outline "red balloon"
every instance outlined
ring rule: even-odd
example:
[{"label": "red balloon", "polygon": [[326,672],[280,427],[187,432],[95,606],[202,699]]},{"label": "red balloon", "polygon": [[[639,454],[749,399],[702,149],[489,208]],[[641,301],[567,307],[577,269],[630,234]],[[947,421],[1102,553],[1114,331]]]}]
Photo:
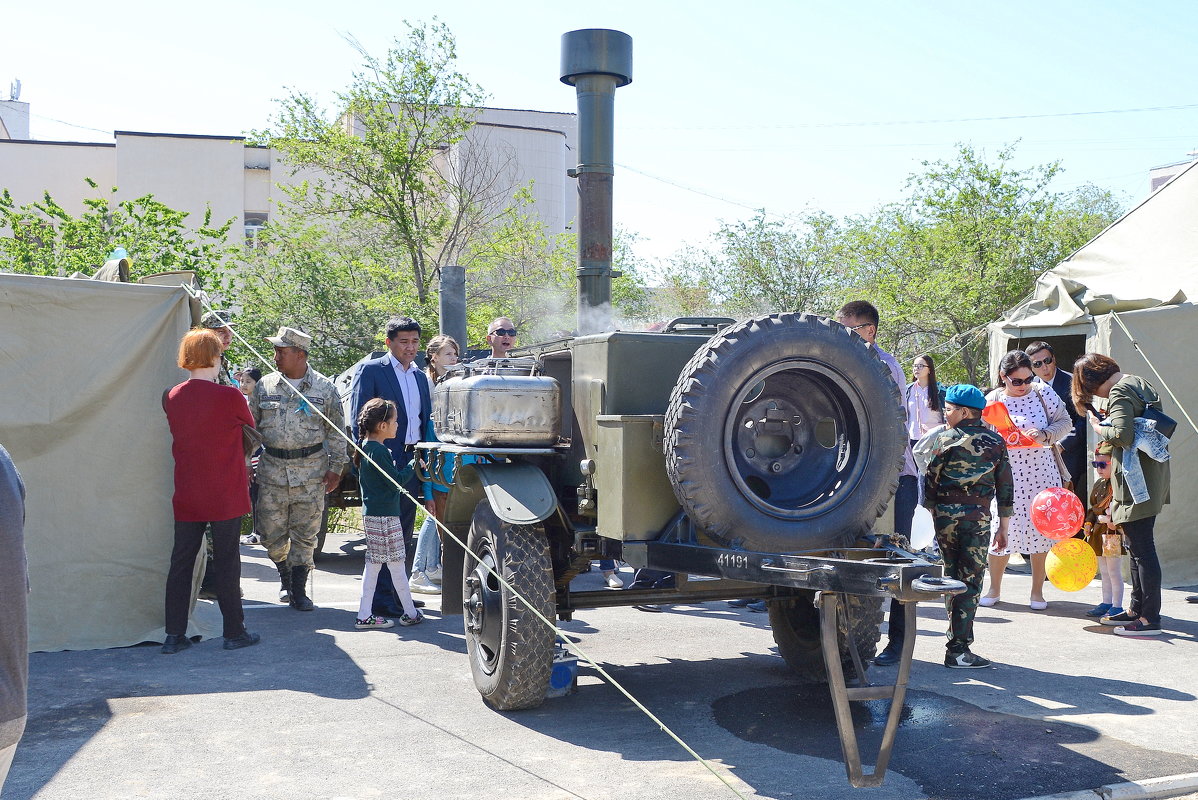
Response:
[{"label": "red balloon", "polygon": [[1030,518],[1034,527],[1041,535],[1054,540],[1064,540],[1074,535],[1083,525],[1085,513],[1084,506],[1074,493],[1062,487],[1051,487],[1043,490],[1031,501]]}]

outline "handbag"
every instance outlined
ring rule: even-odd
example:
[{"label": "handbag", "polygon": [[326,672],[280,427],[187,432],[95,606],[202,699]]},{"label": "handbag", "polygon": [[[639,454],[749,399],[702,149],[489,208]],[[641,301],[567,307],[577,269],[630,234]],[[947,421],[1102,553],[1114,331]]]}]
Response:
[{"label": "handbag", "polygon": [[1171,439],[1177,427],[1177,421],[1159,409],[1159,401],[1151,402],[1147,401],[1137,388],[1133,387],[1138,397],[1145,405],[1144,410],[1139,416],[1144,419],[1155,422],[1155,430],[1167,438]]},{"label": "handbag", "polygon": [[[1061,486],[1071,491],[1073,490],[1073,484],[1072,477],[1063,459],[1063,448],[1059,443],[1054,443],[1049,446],[1053,454],[1061,479]],[[1040,392],[1036,389],[1035,393],[1044,411],[1046,424],[1051,424],[1051,416],[1048,411],[1046,402]]]}]

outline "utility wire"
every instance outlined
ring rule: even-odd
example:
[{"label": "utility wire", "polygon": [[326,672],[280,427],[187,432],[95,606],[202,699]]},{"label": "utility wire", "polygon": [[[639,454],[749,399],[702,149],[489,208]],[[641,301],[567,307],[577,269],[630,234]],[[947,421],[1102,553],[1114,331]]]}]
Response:
[{"label": "utility wire", "polygon": [[982,122],[1079,117],[1198,109],[1198,104],[1179,104],[1173,105],[1117,109],[1077,111],[1039,114],[1018,114],[978,117],[936,118],[925,119],[830,122],[712,126],[629,126],[630,129],[670,130],[754,130],[777,129],[810,129],[872,127]]},{"label": "utility wire", "polygon": [[[496,571],[476,554],[451,530],[434,516],[431,517],[439,528],[468,553],[536,617],[553,631],[564,647],[584,660],[602,676],[609,684],[620,692],[664,732],[739,798],[748,800],[730,781],[692,748],[573,641]],[[330,420],[321,410],[313,406],[312,409],[330,429],[334,430],[359,454],[360,458],[370,462],[391,482],[394,487],[419,507],[422,503],[389,475],[350,437]],[[268,367],[272,364],[229,323],[230,332],[261,362]],[[204,295],[199,291],[183,284],[185,291],[209,310],[214,310]],[[282,384],[295,394],[302,396],[297,387],[284,380]]]}]

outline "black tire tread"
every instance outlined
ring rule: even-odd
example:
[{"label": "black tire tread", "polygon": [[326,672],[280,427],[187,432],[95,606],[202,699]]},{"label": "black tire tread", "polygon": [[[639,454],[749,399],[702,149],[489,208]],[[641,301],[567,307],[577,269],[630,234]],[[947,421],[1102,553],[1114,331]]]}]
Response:
[{"label": "black tire tread", "polygon": [[[664,448],[667,472],[678,500],[698,527],[719,541],[729,544],[736,536],[724,518],[719,497],[711,491],[711,454],[698,445],[695,431],[712,424],[710,410],[698,407],[709,387],[719,384],[721,365],[735,358],[750,339],[781,330],[799,340],[806,336],[843,341],[844,347],[861,345],[858,337],[833,320],[810,314],[779,314],[742,321],[714,336],[700,348],[684,367],[670,397],[665,418]],[[877,519],[884,513],[897,487],[904,454],[900,451],[892,465],[886,491],[875,499],[869,512],[859,515],[857,524],[844,526],[839,546],[849,546],[860,536],[868,533]],[[905,421],[900,392],[884,362],[875,357],[872,365],[878,377],[893,389],[894,417],[890,423],[902,429]]]},{"label": "black tire tread", "polygon": [[[547,694],[552,665],[555,632],[505,588],[502,592],[504,600],[505,622],[499,662],[493,674],[487,674],[479,667],[475,655],[472,635],[467,629],[466,636],[475,683],[485,702],[496,710],[509,711],[534,708],[542,704]],[[503,579],[531,603],[548,619],[553,619],[556,610],[554,583],[547,539],[538,526],[511,525],[500,520],[484,499],[475,513],[470,535],[470,549],[475,552],[481,528],[494,539],[494,548]],[[466,574],[472,572],[477,561],[468,554]]]},{"label": "black tire tread", "polygon": [[[769,600],[768,607],[772,635],[782,657],[799,679],[811,683],[827,683],[827,675],[822,653],[819,611],[814,607],[810,594]],[[841,595],[842,600],[847,604],[856,646],[863,665],[867,667],[876,653],[881,636],[881,624],[884,616],[879,598],[856,595]],[[848,648],[847,625],[843,612],[840,616],[838,637],[840,644],[842,663],[849,663],[852,658]]]}]

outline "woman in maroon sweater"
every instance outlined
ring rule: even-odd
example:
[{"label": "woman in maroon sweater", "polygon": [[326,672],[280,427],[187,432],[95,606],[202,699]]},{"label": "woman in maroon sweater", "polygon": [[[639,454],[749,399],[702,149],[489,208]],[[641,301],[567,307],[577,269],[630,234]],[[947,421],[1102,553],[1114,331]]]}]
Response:
[{"label": "woman in maroon sweater", "polygon": [[234,649],[256,644],[260,637],[245,630],[240,595],[240,556],[238,547],[241,518],[251,511],[247,474],[242,445],[242,425],[254,425],[245,398],[236,388],[215,383],[221,362],[221,341],[210,329],[194,329],[185,334],[179,349],[178,366],[190,372],[191,378],[166,392],[163,401],[173,439],[175,538],[165,596],[166,636],[161,652],[169,655],[191,646],[186,631],[194,568],[206,527],[211,524],[215,590],[223,618],[224,649]]}]

